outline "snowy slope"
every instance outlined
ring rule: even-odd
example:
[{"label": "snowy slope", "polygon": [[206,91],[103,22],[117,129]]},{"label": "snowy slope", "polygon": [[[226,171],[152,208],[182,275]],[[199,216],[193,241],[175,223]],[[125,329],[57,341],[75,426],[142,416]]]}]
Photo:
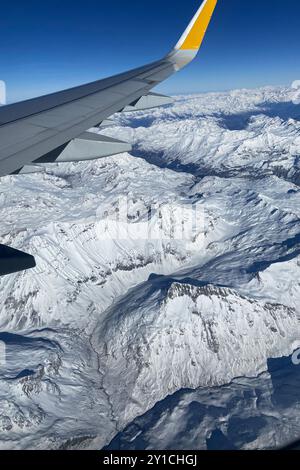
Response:
[{"label": "snowy slope", "polygon": [[[35,270],[0,278],[0,338],[7,346],[7,362],[0,370],[0,448],[102,448],[138,416],[151,414],[156,404],[186,388],[197,389],[197,402],[203,403],[212,389],[222,399],[223,386],[242,376],[272,393],[272,382],[267,374],[269,359],[289,355],[300,346],[299,308],[300,204],[299,192],[300,106],[292,103],[293,90],[286,88],[266,88],[176,98],[173,106],[143,112],[115,115],[114,124],[101,132],[133,143],[133,155],[125,154],[88,163],[48,165],[44,174],[4,177],[0,183],[0,242],[31,252],[37,259]],[[193,431],[203,446],[216,418],[212,416],[197,421]],[[178,434],[170,431],[169,417],[162,429],[162,446],[178,442]],[[274,438],[259,440],[267,428],[258,426],[253,445],[274,446]],[[283,439],[300,432],[300,422],[296,421],[281,434]],[[242,447],[249,442],[237,425],[235,445]],[[175,415],[178,428],[186,422],[183,411]],[[288,406],[278,411],[277,420],[290,411]],[[120,216],[124,200],[127,206],[126,218]],[[238,412],[238,405],[228,411],[229,418]],[[193,214],[192,228],[184,220]],[[189,446],[188,440],[182,440],[182,447]],[[271,398],[264,407],[271,409]]]},{"label": "snowy slope", "polygon": [[158,109],[152,113],[146,112],[135,113],[134,117],[125,114],[115,117],[116,126],[105,133],[111,136],[119,135],[133,144],[135,154],[166,167],[181,169],[202,175],[239,176],[244,175],[255,178],[268,175],[281,175],[290,181],[299,183],[299,147],[300,143],[299,126],[300,106],[292,103],[295,90],[289,89],[266,88],[258,90],[238,90],[230,93],[218,94],[212,93],[204,95],[178,98],[174,105],[164,109]]},{"label": "snowy slope", "polygon": [[[199,388],[195,390],[183,389],[159,402],[148,412],[137,418],[126,427],[123,432],[118,433],[106,449],[176,449],[207,449],[211,450],[258,449],[269,449],[280,448],[294,441],[299,428],[300,414],[299,390],[300,376],[299,366],[293,366],[290,357],[269,361],[268,367],[269,371],[255,378],[241,377],[221,387]],[[289,387],[284,386],[288,383]]]},{"label": "snowy slope", "polygon": [[98,326],[94,333],[92,342],[100,357],[100,368],[105,378],[105,387],[111,396],[115,414],[123,424],[153,407],[156,401],[160,400],[182,388],[193,388],[225,384],[238,376],[255,376],[267,369],[267,358],[291,354],[299,341],[299,316],[294,309],[275,304],[263,303],[241,296],[232,290],[208,285],[198,287],[157,278],[131,291],[107,312],[105,321]]}]

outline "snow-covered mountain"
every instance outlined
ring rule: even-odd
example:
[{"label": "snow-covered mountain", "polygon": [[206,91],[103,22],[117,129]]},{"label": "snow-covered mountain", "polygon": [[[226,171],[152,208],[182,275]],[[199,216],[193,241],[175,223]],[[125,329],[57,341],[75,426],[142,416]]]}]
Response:
[{"label": "snow-covered mountain", "polygon": [[[268,361],[268,371],[255,378],[243,377],[237,378],[222,387],[199,388],[194,390],[188,389],[180,390],[157,403],[151,410],[132,421],[122,432],[118,433],[106,449],[124,449],[128,450],[149,449],[188,449],[231,450],[243,448],[248,450],[282,448],[283,444],[294,440],[299,428],[299,403],[298,396],[300,377],[299,367],[292,364],[291,356]],[[288,386],[282,386],[285,382]]]},{"label": "snow-covered mountain", "polygon": [[[227,445],[240,448],[271,447],[300,435],[299,399],[275,407],[273,397],[282,380],[288,381],[282,366],[276,376],[276,388],[269,361],[290,356],[300,345],[299,223],[300,203],[300,106],[292,102],[293,90],[286,87],[177,97],[174,105],[149,111],[115,115],[113,124],[99,132],[132,142],[133,152],[88,163],[48,165],[44,173],[4,177],[0,182],[0,242],[33,253],[38,264],[34,270],[0,278],[0,342],[6,346],[6,363],[0,365],[0,448],[101,448],[111,443],[125,447],[206,447]],[[121,207],[126,202],[126,218]],[[288,425],[291,413],[296,416]],[[216,412],[222,406],[227,412]]]}]

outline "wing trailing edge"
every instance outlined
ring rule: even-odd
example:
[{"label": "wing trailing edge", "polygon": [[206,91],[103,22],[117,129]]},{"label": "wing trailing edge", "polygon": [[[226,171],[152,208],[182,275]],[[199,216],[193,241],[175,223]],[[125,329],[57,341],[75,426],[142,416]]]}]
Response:
[{"label": "wing trailing edge", "polygon": [[76,162],[83,161],[96,160],[102,158],[119,154],[126,152],[130,152],[132,148],[131,144],[110,137],[90,132],[85,132],[65,145],[64,145],[45,155],[35,162],[39,163],[37,164],[48,163]]}]

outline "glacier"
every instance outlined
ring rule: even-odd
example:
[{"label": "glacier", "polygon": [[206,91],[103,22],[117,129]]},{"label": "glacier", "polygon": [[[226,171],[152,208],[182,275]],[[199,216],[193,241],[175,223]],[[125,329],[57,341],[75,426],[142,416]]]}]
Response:
[{"label": "glacier", "polygon": [[[298,366],[293,365],[291,356],[300,346],[299,304],[300,236],[300,105],[293,102],[294,89],[285,87],[266,88],[176,97],[174,104],[153,110],[116,114],[108,127],[89,130],[131,142],[133,153],[100,159],[96,162],[46,165],[44,173],[3,177],[0,182],[0,242],[33,253],[37,262],[36,269],[0,278],[0,342],[6,346],[6,360],[0,362],[0,449],[62,449],[143,448],[274,448],[300,436],[300,402],[296,395]],[[196,214],[196,225],[182,237],[176,236],[182,229],[181,215],[192,209]],[[119,210],[119,202],[127,199],[127,216],[125,221],[115,217]],[[154,237],[140,235],[139,230],[150,226]],[[283,399],[277,397],[282,384],[290,387]],[[269,364],[280,364],[275,372]]]}]

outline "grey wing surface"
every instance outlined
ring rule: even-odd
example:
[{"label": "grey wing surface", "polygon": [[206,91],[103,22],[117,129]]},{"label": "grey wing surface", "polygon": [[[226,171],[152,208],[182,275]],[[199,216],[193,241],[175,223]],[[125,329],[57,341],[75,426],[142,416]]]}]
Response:
[{"label": "grey wing surface", "polygon": [[0,176],[2,176],[16,172],[26,165],[37,160],[63,146],[79,136],[88,129],[100,123],[108,117],[117,112],[121,111],[127,106],[133,104],[141,97],[147,95],[152,88],[173,73],[174,69],[171,62],[163,60],[153,64],[113,77],[46,96],[6,106],[0,108]]}]

